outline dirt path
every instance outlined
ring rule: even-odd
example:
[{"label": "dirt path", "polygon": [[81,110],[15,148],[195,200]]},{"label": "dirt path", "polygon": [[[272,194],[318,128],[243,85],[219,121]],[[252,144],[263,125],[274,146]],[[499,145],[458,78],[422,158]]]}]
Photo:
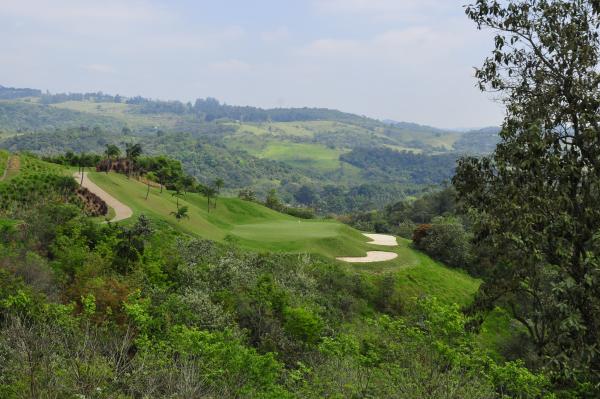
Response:
[{"label": "dirt path", "polygon": [[10,162],[10,158],[8,158],[2,176],[0,176],[0,181],[3,181],[5,178],[8,172],[9,162]]},{"label": "dirt path", "polygon": [[17,174],[20,168],[20,158],[16,155],[9,155],[6,167],[2,176],[0,176],[0,181],[4,180],[9,174],[13,175]]},{"label": "dirt path", "polygon": [[[95,194],[103,200],[105,201],[108,206],[114,209],[115,213],[115,217],[110,222],[115,222],[129,218],[133,215],[132,209],[122,203],[107,193],[94,183],[88,178],[88,173],[84,172],[83,178],[83,182],[82,186],[86,188],[91,192]],[[77,182],[81,182],[81,174],[77,172],[73,175]]]},{"label": "dirt path", "polygon": [[[366,263],[388,261],[396,258],[398,254],[394,252],[376,251],[367,251],[367,256],[363,257],[338,257],[337,260],[352,263]],[[364,235],[372,240],[367,244],[386,246],[397,246],[396,237],[390,235],[376,234],[362,234]]]}]

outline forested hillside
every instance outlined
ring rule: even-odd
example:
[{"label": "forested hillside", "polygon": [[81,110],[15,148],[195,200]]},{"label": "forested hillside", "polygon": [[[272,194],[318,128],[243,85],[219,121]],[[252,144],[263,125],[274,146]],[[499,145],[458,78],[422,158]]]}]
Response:
[{"label": "forested hillside", "polygon": [[202,182],[216,175],[222,178],[229,193],[249,188],[264,198],[270,190],[276,189],[286,203],[310,207],[323,214],[376,209],[396,200],[428,191],[430,186],[449,180],[456,156],[452,147],[479,153],[488,144],[485,139],[481,146],[468,139],[470,147],[461,146],[461,133],[407,123],[387,123],[334,110],[309,108],[267,110],[253,107],[230,106],[213,99],[199,99],[193,104],[172,101],[168,102],[137,97],[129,98],[101,93],[42,94],[30,89],[0,88],[0,92],[11,101],[0,101],[0,147],[15,151],[29,151],[42,155],[54,155],[68,150],[76,152],[101,152],[107,144],[140,143],[148,154],[167,154],[182,161],[184,168]]}]

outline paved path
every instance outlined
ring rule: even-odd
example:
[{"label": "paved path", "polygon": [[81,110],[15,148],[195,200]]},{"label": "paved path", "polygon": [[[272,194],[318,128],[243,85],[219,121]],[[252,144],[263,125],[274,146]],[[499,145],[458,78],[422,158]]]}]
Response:
[{"label": "paved path", "polygon": [[[363,257],[339,257],[336,259],[351,263],[366,263],[388,261],[396,258],[398,254],[394,252],[376,251],[367,251],[367,256]],[[362,234],[364,235],[372,240],[367,244],[386,246],[397,246],[396,237],[390,235],[376,234]]]},{"label": "paved path", "polygon": [[[129,218],[133,215],[132,209],[122,203],[103,190],[89,179],[87,171],[83,173],[83,182],[82,186],[86,188],[91,192],[95,194],[103,200],[105,201],[108,206],[114,209],[115,213],[115,217],[110,222],[115,222]],[[73,175],[77,182],[81,182],[81,174],[77,172]]]}]

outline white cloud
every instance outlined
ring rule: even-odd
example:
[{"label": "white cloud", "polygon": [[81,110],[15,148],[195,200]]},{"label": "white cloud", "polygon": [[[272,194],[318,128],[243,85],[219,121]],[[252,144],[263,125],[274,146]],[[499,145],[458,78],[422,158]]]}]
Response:
[{"label": "white cloud", "polygon": [[365,47],[366,42],[356,40],[336,39],[319,39],[312,42],[306,46],[298,50],[296,53],[303,56],[318,57],[326,56],[325,57],[352,56],[360,56],[365,54],[366,46]]},{"label": "white cloud", "polygon": [[443,0],[313,0],[313,7],[320,13],[330,15],[348,14],[385,20],[398,19],[409,20],[426,18],[429,14],[453,7],[458,6],[453,1]]},{"label": "white cloud", "polygon": [[[38,0],[3,0],[0,10],[0,15],[29,19],[45,22],[63,22],[67,21],[76,22],[94,21],[115,22],[140,21],[151,22],[167,18],[171,15],[165,8],[158,7],[146,1],[128,1],[104,0],[100,2],[93,2],[74,0],[54,0],[50,1]],[[112,28],[107,25],[107,29]]]},{"label": "white cloud", "polygon": [[261,32],[260,36],[263,41],[268,42],[279,42],[284,41],[288,39],[290,35],[290,33],[287,27],[280,27],[276,29],[271,31]]},{"label": "white cloud", "polygon": [[89,65],[84,65],[83,68],[91,72],[97,73],[108,74],[113,74],[117,72],[116,68],[110,65],[104,64],[87,64]]},{"label": "white cloud", "polygon": [[233,73],[237,73],[247,71],[252,68],[249,64],[243,61],[236,59],[227,59],[229,60],[224,60],[216,62],[210,64],[210,69],[217,72]]},{"label": "white cloud", "polygon": [[368,39],[357,40],[337,39],[319,39],[312,42],[296,51],[297,55],[313,57],[349,57],[380,58],[400,58],[405,62],[411,58],[421,59],[427,55],[435,55],[440,52],[444,53],[461,44],[454,32],[440,32],[428,27],[423,26],[397,30],[389,30],[376,35]]}]

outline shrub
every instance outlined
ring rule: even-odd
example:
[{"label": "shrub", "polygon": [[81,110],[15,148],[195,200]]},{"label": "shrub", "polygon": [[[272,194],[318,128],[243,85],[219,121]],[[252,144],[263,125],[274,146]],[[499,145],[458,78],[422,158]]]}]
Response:
[{"label": "shrub", "polygon": [[445,263],[450,266],[467,268],[471,259],[471,248],[470,239],[463,226],[457,218],[447,217],[438,217],[433,219],[432,225],[421,225],[415,231],[413,237],[413,241],[416,247],[424,251],[432,257]]}]

